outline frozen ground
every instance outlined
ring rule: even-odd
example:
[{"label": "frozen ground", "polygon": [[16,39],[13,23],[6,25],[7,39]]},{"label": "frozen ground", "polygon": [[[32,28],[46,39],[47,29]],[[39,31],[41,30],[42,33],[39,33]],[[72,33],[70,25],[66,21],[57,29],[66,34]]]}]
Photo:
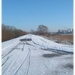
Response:
[{"label": "frozen ground", "polygon": [[[2,43],[2,75],[73,75],[73,46],[71,45],[67,45],[56,43],[52,41],[45,39],[39,36],[29,34],[12,40],[6,41]],[[27,43],[25,42],[20,42],[20,39],[25,39],[23,38],[28,38],[32,39],[31,41],[27,41]]]}]

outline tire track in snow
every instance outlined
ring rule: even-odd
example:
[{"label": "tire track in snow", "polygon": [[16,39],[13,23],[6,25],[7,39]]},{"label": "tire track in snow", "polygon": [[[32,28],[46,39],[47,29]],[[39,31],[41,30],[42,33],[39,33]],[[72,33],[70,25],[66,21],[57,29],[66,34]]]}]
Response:
[{"label": "tire track in snow", "polygon": [[[12,51],[16,52],[14,51],[17,46],[21,44],[21,42],[19,42],[19,44],[14,47],[13,48],[10,52],[8,52],[8,54],[7,53],[3,58],[3,59],[9,54],[12,54],[11,53]],[[13,58],[14,59],[13,61],[12,59],[9,63],[9,64],[14,63],[17,57],[20,53],[20,51],[18,51],[16,55],[16,58],[15,59]],[[11,55],[9,55],[3,63],[2,66],[5,66],[6,63],[10,57],[12,58],[11,56],[13,55],[9,56]],[[10,68],[7,66],[3,72],[3,75],[5,73],[6,69]],[[13,57],[14,57],[15,57],[15,52],[14,55]],[[8,59],[8,57],[9,57],[9,58]]]},{"label": "tire track in snow", "polygon": [[30,60],[31,52],[31,48],[30,48],[28,53],[26,57],[26,59],[25,57],[23,62],[21,62],[23,63],[19,65],[19,66],[13,74],[14,75],[18,75],[19,74],[19,70],[21,70],[23,65],[26,63],[24,62],[28,60],[28,65],[29,63],[28,67],[27,72],[22,75],[28,75],[29,70],[30,66]]},{"label": "tire track in snow", "polygon": [[3,50],[4,50],[16,43],[18,42],[16,42],[14,43],[9,45],[2,49]]},{"label": "tire track in snow", "polygon": [[[12,66],[12,65],[16,59],[17,57],[20,53],[20,51],[18,51],[16,55],[16,58],[15,55],[12,57],[15,57],[15,59],[14,58],[9,61],[11,62],[7,62],[3,65],[3,68],[1,69],[4,69],[2,74],[5,75],[5,73],[10,66]],[[6,66],[5,64],[8,63],[10,63]],[[13,59],[14,59],[14,60],[13,61]]]},{"label": "tire track in snow", "polygon": [[[18,67],[17,68],[13,74],[13,75],[16,75],[16,74],[19,70],[27,58],[29,54],[29,67],[28,67],[28,71],[27,71],[28,74],[28,71],[29,71],[29,67],[30,67],[30,49],[28,53],[27,56],[26,55],[22,62],[22,60]],[[10,71],[10,68],[12,67],[13,63],[16,61],[17,58],[17,56],[16,57],[14,60],[11,61],[12,62],[11,65],[9,65],[9,67],[7,66],[7,68],[5,69],[5,71],[3,72],[3,75],[7,75],[9,70]],[[17,55],[19,55],[20,54],[20,52]],[[24,54],[24,53],[22,52]],[[24,46],[23,46],[24,47]],[[5,61],[6,62],[6,61]],[[8,70],[7,69],[8,69]],[[7,71],[6,71],[7,70]]]},{"label": "tire track in snow", "polygon": [[28,75],[29,70],[30,66],[30,61],[31,51],[30,49],[29,61],[29,65],[26,75]]},{"label": "tire track in snow", "polygon": [[10,53],[19,45],[20,45],[21,42],[20,41],[17,45],[10,50],[4,55],[2,55],[2,58],[6,57],[9,53]]},{"label": "tire track in snow", "polygon": [[27,55],[23,60],[22,63],[21,63],[13,74],[13,75],[17,75],[16,74],[19,70],[27,58],[30,52],[30,49]]}]

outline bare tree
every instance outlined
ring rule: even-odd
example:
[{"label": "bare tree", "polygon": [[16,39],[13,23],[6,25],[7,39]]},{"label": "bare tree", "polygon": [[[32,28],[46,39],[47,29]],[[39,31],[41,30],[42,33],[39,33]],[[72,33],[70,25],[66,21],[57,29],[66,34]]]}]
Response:
[{"label": "bare tree", "polygon": [[44,34],[48,33],[48,27],[44,25],[39,25],[37,29],[37,32],[40,34]]},{"label": "bare tree", "polygon": [[30,32],[32,34],[34,34],[35,32],[32,28]]}]

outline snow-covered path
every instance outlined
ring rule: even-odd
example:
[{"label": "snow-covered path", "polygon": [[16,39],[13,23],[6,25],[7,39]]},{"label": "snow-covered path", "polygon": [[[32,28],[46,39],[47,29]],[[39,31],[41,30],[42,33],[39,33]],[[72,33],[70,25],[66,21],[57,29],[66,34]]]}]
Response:
[{"label": "snow-covered path", "polygon": [[[7,41],[2,43],[2,75],[73,75],[73,46],[60,44],[56,43],[52,41],[50,41],[38,36],[29,34],[30,35],[26,35],[12,40]],[[33,40],[26,43],[23,43],[18,40],[23,39],[25,38],[30,38]]]}]

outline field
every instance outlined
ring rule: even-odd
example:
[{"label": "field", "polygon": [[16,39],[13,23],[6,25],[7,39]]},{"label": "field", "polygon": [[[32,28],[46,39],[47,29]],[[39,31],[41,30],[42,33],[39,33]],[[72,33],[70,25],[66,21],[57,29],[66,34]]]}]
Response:
[{"label": "field", "polygon": [[46,38],[50,40],[53,40],[57,42],[58,43],[68,44],[73,45],[73,35],[52,35],[48,36],[43,36]]}]

